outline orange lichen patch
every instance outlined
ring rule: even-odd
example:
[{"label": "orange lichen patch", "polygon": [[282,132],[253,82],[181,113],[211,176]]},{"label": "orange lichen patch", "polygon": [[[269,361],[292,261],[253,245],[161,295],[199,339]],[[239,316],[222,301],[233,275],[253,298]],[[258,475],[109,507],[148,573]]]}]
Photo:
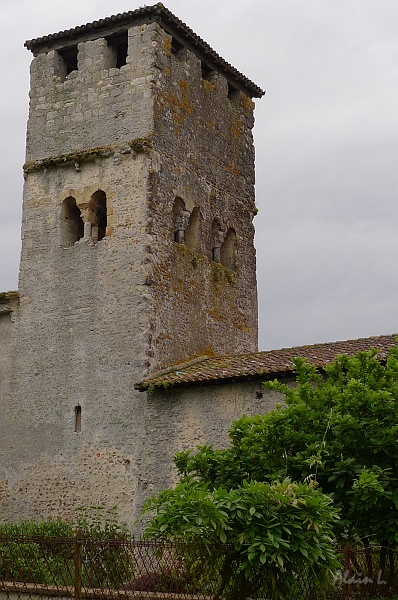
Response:
[{"label": "orange lichen patch", "polygon": [[204,89],[205,90],[210,92],[214,91],[215,87],[215,84],[205,79],[202,79],[202,85]]},{"label": "orange lichen patch", "polygon": [[166,56],[171,57],[172,53],[172,38],[170,37],[166,37],[164,40],[163,49],[166,55]]},{"label": "orange lichen patch", "polygon": [[234,175],[238,176],[240,175],[240,171],[237,169],[231,164],[230,164],[225,167],[225,171],[226,171]]},{"label": "orange lichen patch", "polygon": [[209,313],[212,318],[218,321],[220,321],[226,318],[226,315],[221,312],[219,307],[216,307],[209,309]]},{"label": "orange lichen patch", "polygon": [[188,99],[184,96],[180,99],[179,99],[174,96],[170,95],[168,99],[171,104],[172,104],[174,108],[178,108],[179,109],[187,114],[191,114],[193,109],[191,104]]},{"label": "orange lichen patch", "polygon": [[214,120],[211,120],[207,122],[208,127],[210,128],[214,128]]},{"label": "orange lichen patch", "polygon": [[246,94],[241,93],[240,95],[241,103],[244,107],[246,109],[252,111],[250,112],[254,111],[255,105],[252,99],[245,95]]},{"label": "orange lichen patch", "polygon": [[180,126],[187,117],[192,113],[193,109],[189,96],[188,86],[185,88],[183,84],[181,87],[180,85],[181,93],[181,97],[177,97],[176,95],[159,93],[158,98],[158,103],[163,106],[163,110],[166,106],[169,106],[173,112],[173,119],[176,133],[179,134],[180,130]]},{"label": "orange lichen patch", "polygon": [[183,80],[180,80],[178,83],[181,89],[185,91],[188,90],[189,87],[187,82]]},{"label": "orange lichen patch", "polygon": [[241,120],[235,120],[232,124],[232,132],[235,136],[240,137],[242,134],[244,130],[244,126]]}]

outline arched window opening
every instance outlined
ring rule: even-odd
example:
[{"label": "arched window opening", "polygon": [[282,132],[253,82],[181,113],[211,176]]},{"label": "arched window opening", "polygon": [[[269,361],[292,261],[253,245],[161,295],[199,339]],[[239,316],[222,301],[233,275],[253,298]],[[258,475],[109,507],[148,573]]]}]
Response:
[{"label": "arched window opening", "polygon": [[220,249],[220,262],[227,268],[235,272],[236,265],[235,264],[235,253],[236,239],[236,235],[235,231],[231,228],[229,228]]},{"label": "arched window opening", "polygon": [[185,234],[185,243],[192,251],[197,252],[199,248],[200,228],[200,212],[198,207],[194,207],[189,218],[187,228]]},{"label": "arched window opening", "polygon": [[223,232],[220,223],[218,219],[214,219],[212,225],[212,260],[215,262],[220,262],[221,260],[220,253],[221,247],[223,240]]},{"label": "arched window opening", "polygon": [[62,204],[62,223],[61,227],[62,241],[62,246],[66,248],[72,246],[84,236],[84,227],[83,220],[80,213],[80,210],[77,205],[74,197],[67,197]]},{"label": "arched window opening", "polygon": [[88,218],[92,226],[91,231],[91,235],[94,242],[100,241],[106,236],[107,218],[107,208],[106,195],[104,191],[98,189],[91,197],[89,204],[89,209]]},{"label": "arched window opening", "polygon": [[186,210],[184,201],[180,197],[176,197],[174,201],[172,212],[173,220],[173,228],[174,242],[181,244],[185,243],[185,232],[187,227],[189,216],[189,212]]}]

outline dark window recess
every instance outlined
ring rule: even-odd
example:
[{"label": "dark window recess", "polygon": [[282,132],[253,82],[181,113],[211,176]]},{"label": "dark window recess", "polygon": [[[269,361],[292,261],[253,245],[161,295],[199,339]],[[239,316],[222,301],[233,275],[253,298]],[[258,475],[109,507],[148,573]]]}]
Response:
[{"label": "dark window recess", "polygon": [[215,218],[212,224],[212,250],[211,259],[215,262],[221,262],[220,255],[221,247],[223,239],[223,232],[219,220]]},{"label": "dark window recess", "polygon": [[201,65],[202,79],[207,80],[209,80],[214,72],[214,70],[205,63],[202,61],[201,60]]},{"label": "dark window recess", "polygon": [[185,242],[188,247],[195,252],[197,252],[199,247],[200,235],[199,229],[200,225],[200,213],[198,207],[194,207],[190,215],[187,227],[185,233]]},{"label": "dark window recess", "polygon": [[61,227],[62,241],[62,246],[65,248],[72,246],[84,236],[84,226],[80,211],[76,203],[75,197],[67,197],[62,204],[62,223]]},{"label": "dark window recess", "polygon": [[189,217],[189,213],[186,209],[184,201],[180,197],[176,197],[174,201],[172,212],[173,220],[174,242],[181,244],[185,243],[185,231],[187,227]]},{"label": "dark window recess", "polygon": [[234,271],[236,269],[235,260],[236,234],[232,228],[229,228],[220,249],[220,261],[224,266],[230,270]]},{"label": "dark window recess", "polygon": [[75,408],[75,424],[74,431],[77,432],[81,432],[81,406],[79,405],[78,404]]},{"label": "dark window recess", "polygon": [[185,46],[174,37],[172,37],[171,50],[171,51],[173,55],[177,55],[184,47]]},{"label": "dark window recess", "polygon": [[89,220],[97,229],[95,235],[92,229],[92,236],[94,241],[100,241],[104,238],[106,234],[107,220],[107,210],[106,195],[104,191],[99,190],[91,196],[89,204]]},{"label": "dark window recess", "polygon": [[239,99],[240,94],[239,90],[232,85],[228,83],[228,98],[232,101],[237,99],[238,97]]},{"label": "dark window recess", "polygon": [[113,50],[114,56],[114,67],[119,68],[127,64],[128,48],[128,32],[126,31],[121,34],[107,38],[107,42],[109,47]]},{"label": "dark window recess", "polygon": [[73,71],[78,70],[78,50],[77,45],[69,48],[65,48],[57,51],[59,55],[63,60],[66,67],[66,77]]}]

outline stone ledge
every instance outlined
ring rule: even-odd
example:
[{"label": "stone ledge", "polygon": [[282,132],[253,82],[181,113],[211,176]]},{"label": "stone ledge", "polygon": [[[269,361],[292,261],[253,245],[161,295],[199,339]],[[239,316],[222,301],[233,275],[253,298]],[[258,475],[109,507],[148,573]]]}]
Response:
[{"label": "stone ledge", "polygon": [[106,158],[113,155],[117,152],[124,154],[132,152],[149,154],[151,147],[151,140],[146,138],[138,138],[124,143],[125,144],[115,145],[103,146],[62,155],[55,156],[33,161],[26,162],[23,166],[24,173],[28,174],[32,172],[60,166],[74,164],[77,169],[81,162],[92,160],[99,157]]}]

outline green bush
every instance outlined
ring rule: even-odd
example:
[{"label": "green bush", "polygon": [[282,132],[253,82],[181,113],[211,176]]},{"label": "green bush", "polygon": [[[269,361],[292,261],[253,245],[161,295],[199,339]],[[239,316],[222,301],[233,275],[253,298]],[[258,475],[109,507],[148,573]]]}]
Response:
[{"label": "green bush", "polygon": [[82,566],[81,578],[83,587],[119,587],[132,576],[132,562],[128,544],[122,544],[130,539],[127,529],[118,522],[115,508],[109,510],[102,507],[91,507],[87,509],[80,509],[76,521],[65,521],[58,519],[43,521],[24,521],[17,524],[0,524],[0,580],[7,581],[61,585],[72,585],[75,578],[75,566],[76,554],[80,549]]}]

